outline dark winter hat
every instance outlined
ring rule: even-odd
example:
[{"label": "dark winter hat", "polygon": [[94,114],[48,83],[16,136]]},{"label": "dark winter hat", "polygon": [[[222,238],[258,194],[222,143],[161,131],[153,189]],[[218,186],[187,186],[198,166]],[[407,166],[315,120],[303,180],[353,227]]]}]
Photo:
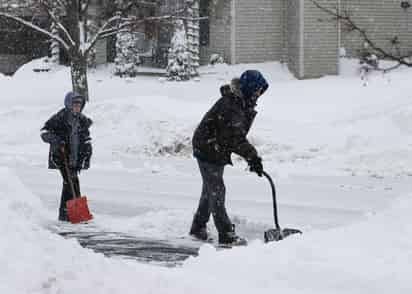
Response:
[{"label": "dark winter hat", "polygon": [[66,94],[64,103],[67,110],[72,108],[73,103],[78,102],[76,103],[80,102],[82,105],[81,107],[82,111],[85,105],[85,98],[81,95],[77,93],[73,92],[70,92]]},{"label": "dark winter hat", "polygon": [[262,94],[267,90],[269,86],[267,82],[263,76],[259,71],[255,70],[247,70],[241,75],[240,80],[240,89],[243,94],[246,98],[250,98],[251,97],[260,89],[262,89]]}]

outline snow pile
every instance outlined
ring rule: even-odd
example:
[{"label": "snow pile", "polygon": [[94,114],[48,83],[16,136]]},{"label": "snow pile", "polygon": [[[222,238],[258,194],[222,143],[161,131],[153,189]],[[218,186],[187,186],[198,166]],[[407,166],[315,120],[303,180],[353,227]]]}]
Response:
[{"label": "snow pile", "polygon": [[0,232],[4,241],[0,243],[0,262],[2,266],[0,278],[0,292],[12,294],[33,293],[39,294],[66,293],[151,293],[271,293],[278,291],[286,294],[299,293],[343,293],[391,293],[404,294],[412,292],[412,287],[409,282],[412,258],[412,221],[410,213],[412,206],[412,197],[404,197],[390,209],[379,215],[371,216],[368,221],[352,226],[327,231],[306,233],[303,237],[291,237],[284,241],[267,245],[255,241],[249,247],[230,250],[218,251],[208,245],[201,248],[200,257],[190,259],[180,268],[170,269],[107,258],[82,248],[73,240],[66,240],[45,230],[41,224],[45,219],[43,210],[37,199],[20,184],[18,179],[7,169],[1,168],[0,173],[1,177],[0,206]]},{"label": "snow pile", "polygon": [[0,292],[13,294],[34,293],[85,293],[95,288],[94,284],[104,284],[110,281],[110,277],[106,277],[106,282],[100,281],[98,268],[104,268],[109,265],[109,261],[101,256],[83,249],[73,240],[67,241],[47,231],[39,224],[45,221],[45,211],[41,206],[40,201],[22,186],[18,179],[7,169],[1,167],[0,172],[1,189],[0,194],[0,232],[3,240],[0,244],[0,262],[2,266],[0,278]]},{"label": "snow pile", "polygon": [[[52,217],[47,210],[45,210],[39,198],[35,197],[32,193],[23,186],[20,181],[8,168],[0,167],[0,204],[2,212],[1,215],[2,219],[1,224],[3,229],[10,229],[9,225],[13,225],[17,224],[12,221],[14,217],[21,218],[28,222],[44,223]],[[11,214],[13,218],[10,218]]]},{"label": "snow pile", "polygon": [[143,37],[142,34],[136,33],[127,32],[119,32],[116,36],[116,43],[115,74],[121,76],[127,76],[131,77],[135,76],[139,71],[139,65],[141,62],[140,58],[139,53],[141,53],[139,49],[139,41],[142,42],[141,38]]},{"label": "snow pile", "polygon": [[257,242],[247,248],[243,248],[229,252],[217,252],[212,248],[204,246],[200,253],[200,258],[192,259],[186,263],[185,268],[207,275],[210,268],[218,264],[214,271],[214,275],[221,275],[228,279],[233,278],[232,282],[245,281],[245,287],[253,287],[257,292],[272,288],[274,292],[282,288],[281,293],[406,293],[412,292],[412,286],[409,281],[410,277],[412,257],[412,242],[410,238],[412,231],[410,211],[412,207],[412,196],[407,196],[396,202],[392,208],[379,215],[370,217],[368,221],[362,223],[325,232],[312,232],[301,237],[295,237],[265,246]]},{"label": "snow pile", "polygon": [[[376,178],[412,175],[412,104],[410,76],[411,69],[402,68],[385,75],[374,73],[368,76],[367,86],[358,78],[357,63],[346,60],[342,65],[342,75],[314,80],[296,81],[282,65],[275,63],[229,66],[202,67],[200,81],[181,83],[164,82],[152,77],[121,79],[111,75],[112,68],[108,67],[90,73],[91,102],[84,110],[95,122],[92,128],[95,150],[92,170],[84,175],[87,190],[92,194],[91,203],[108,207],[110,216],[97,215],[96,220],[112,229],[155,237],[186,234],[199,192],[200,180],[195,162],[190,158],[190,138],[201,117],[219,97],[219,87],[246,69],[253,68],[261,70],[272,86],[259,102],[257,118],[249,137],[264,158],[265,168],[283,173],[308,174],[308,183],[296,189],[280,185],[282,220],[306,225],[319,215],[323,224],[372,210],[380,210],[383,197],[388,202],[402,192],[385,193],[392,185],[389,177],[378,184]],[[412,198],[406,195],[393,203],[393,207],[355,225],[319,231],[322,226],[315,226],[302,236],[267,245],[255,240],[249,247],[222,251],[206,246],[202,248],[199,257],[190,259],[181,268],[167,269],[104,257],[82,248],[73,240],[66,240],[46,230],[55,219],[9,169],[0,168],[0,265],[0,293],[20,294],[25,293],[47,294],[84,293],[251,293],[371,293],[411,293],[410,276],[412,260]],[[68,69],[55,67],[52,72],[35,74],[32,69],[37,66],[35,62],[26,66],[12,78],[0,76],[0,87],[5,93],[0,110],[0,165],[17,168],[18,173],[29,177],[39,195],[48,199],[55,196],[58,186],[52,186],[49,175],[39,173],[38,165],[45,171],[48,147],[39,139],[39,131],[45,120],[62,107],[64,94],[71,88]],[[229,206],[241,216],[248,215],[254,231],[262,235],[260,217],[271,215],[267,192],[244,177],[244,165],[237,164],[238,170],[228,168]],[[348,183],[361,188],[343,187],[341,180],[347,173],[351,175],[367,174],[376,182],[357,177]],[[116,204],[125,216],[126,208],[132,211],[131,218],[120,219]],[[158,169],[154,164],[171,155],[176,156]],[[121,168],[138,166],[142,169],[129,175]],[[295,186],[303,184],[290,176],[288,185]],[[245,227],[244,218],[234,219],[240,228]],[[111,167],[120,163],[120,168],[102,169],[106,163]],[[142,216],[136,216],[137,209],[146,210]],[[324,177],[327,173],[336,173],[339,177]],[[318,171],[323,176],[316,178],[322,185],[314,183]]]},{"label": "snow pile", "polygon": [[[95,122],[91,132],[96,144],[94,162],[113,162],[123,158],[179,155],[187,158],[191,153],[191,138],[194,129],[204,114],[220,96],[219,88],[233,77],[238,76],[246,69],[255,68],[262,71],[270,84],[270,88],[260,100],[258,107],[259,113],[249,137],[269,165],[282,166],[282,170],[297,170],[312,173],[317,169],[323,173],[343,172],[349,174],[359,174],[380,177],[412,174],[412,131],[409,126],[412,119],[412,104],[410,76],[411,70],[404,67],[387,74],[371,73],[366,87],[357,74],[357,61],[345,60],[341,63],[342,75],[314,80],[298,81],[292,77],[285,67],[277,63],[272,63],[230,66],[224,64],[202,67],[200,81],[190,81],[186,83],[162,82],[152,77],[137,77],[133,79],[121,79],[111,75],[112,68],[108,65],[90,73],[91,102],[84,110]],[[4,162],[24,160],[24,153],[30,150],[32,164],[42,165],[46,146],[39,140],[38,131],[48,117],[62,107],[64,94],[71,88],[68,69],[57,68],[51,73],[33,73],[34,62],[22,68],[13,78],[0,78],[0,85],[8,95],[4,96],[1,120],[0,135],[6,139],[0,143],[5,156],[0,158]],[[8,129],[13,124],[13,133]]]},{"label": "snow pile", "polygon": [[[148,99],[141,98],[123,99],[103,103],[97,102],[89,106],[88,112],[93,113],[94,124],[93,131],[96,145],[102,146],[101,150],[109,150],[115,154],[140,156],[177,155],[175,154],[186,155],[191,154],[191,134],[195,126],[192,121],[180,113],[182,108],[189,107],[195,112],[199,107],[192,102],[190,106],[186,103],[166,97],[152,97]],[[161,106],[162,105],[168,105],[168,110]],[[156,100],[156,104],[152,103]]]}]

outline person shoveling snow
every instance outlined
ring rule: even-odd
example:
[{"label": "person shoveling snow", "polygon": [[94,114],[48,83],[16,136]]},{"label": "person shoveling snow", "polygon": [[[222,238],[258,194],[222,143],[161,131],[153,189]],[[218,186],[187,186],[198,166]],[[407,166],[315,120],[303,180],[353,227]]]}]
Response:
[{"label": "person shoveling snow", "polygon": [[68,221],[66,202],[72,199],[74,195],[80,195],[80,187],[78,175],[81,170],[85,170],[89,168],[92,151],[91,139],[89,129],[93,121],[81,113],[85,105],[85,98],[77,93],[69,92],[65,98],[65,107],[47,121],[42,129],[41,137],[43,141],[50,144],[49,157],[48,165],[50,169],[59,169],[63,179],[63,186],[58,219],[61,221]]},{"label": "person shoveling snow", "polygon": [[235,153],[246,159],[252,172],[256,172],[259,176],[263,175],[262,161],[253,145],[246,138],[257,112],[255,110],[258,98],[268,89],[269,85],[261,73],[254,70],[248,70],[242,74],[240,78],[233,79],[230,85],[225,85],[220,88],[222,96],[205,115],[196,129],[192,140],[194,156],[197,160],[203,181],[203,186],[198,208],[194,216],[193,222],[189,233],[196,238],[205,241],[209,239],[206,225],[212,213],[215,225],[219,234],[218,241],[220,245],[246,245],[247,241],[236,234],[235,228],[227,214],[225,206],[225,187],[223,179],[224,166],[232,163],[230,154]]}]

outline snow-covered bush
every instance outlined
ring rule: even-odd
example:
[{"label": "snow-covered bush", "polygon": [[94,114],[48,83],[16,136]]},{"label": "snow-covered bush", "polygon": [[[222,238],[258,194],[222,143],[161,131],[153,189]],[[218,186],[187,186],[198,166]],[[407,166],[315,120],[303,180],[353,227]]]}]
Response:
[{"label": "snow-covered bush", "polygon": [[200,23],[198,19],[200,15],[199,14],[199,0],[185,0],[188,5],[187,11],[186,13],[188,18],[186,22],[187,30],[187,44],[189,55],[189,64],[190,76],[193,77],[200,75],[198,71],[200,64],[200,47],[199,49],[200,41]]},{"label": "snow-covered bush", "polygon": [[115,74],[121,76],[126,76],[131,77],[135,76],[138,72],[138,67],[141,62],[139,55],[138,43],[139,35],[132,32],[120,32],[117,34],[116,47],[115,70]]},{"label": "snow-covered bush", "polygon": [[213,54],[210,56],[209,63],[211,65],[220,64],[224,63],[224,59],[221,55],[217,54]]},{"label": "snow-covered bush", "polygon": [[167,71],[166,75],[168,80],[179,81],[190,80],[189,54],[187,44],[187,38],[184,24],[182,20],[177,20],[175,23],[175,31],[171,41],[171,46],[169,50]]},{"label": "snow-covered bush", "polygon": [[368,47],[365,43],[363,51],[361,50],[359,58],[360,58],[359,63],[360,64],[359,71],[362,80],[367,80],[368,76],[370,72],[379,70],[379,58],[373,53],[369,50],[368,51]]}]

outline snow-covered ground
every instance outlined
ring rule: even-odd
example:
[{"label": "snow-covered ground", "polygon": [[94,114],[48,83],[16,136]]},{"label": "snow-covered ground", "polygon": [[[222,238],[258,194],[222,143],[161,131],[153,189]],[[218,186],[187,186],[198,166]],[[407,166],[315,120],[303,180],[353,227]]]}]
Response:
[{"label": "snow-covered ground", "polygon": [[81,174],[82,191],[88,196],[95,218],[95,224],[104,229],[153,239],[178,238],[187,234],[200,191],[200,178],[196,163],[191,157],[190,137],[201,117],[219,96],[219,87],[248,68],[260,69],[270,82],[270,88],[260,100],[257,118],[249,136],[263,157],[265,169],[274,175],[277,183],[281,225],[303,229],[304,235],[277,243],[262,244],[263,230],[273,227],[270,190],[266,181],[247,172],[245,163],[239,160],[225,171],[228,209],[240,232],[252,242],[249,247],[217,252],[212,246],[203,246],[198,257],[189,259],[181,266],[172,269],[123,260],[107,258],[80,247],[75,240],[67,240],[49,231],[55,222],[61,182],[57,172],[46,170],[47,146],[39,139],[39,129],[48,117],[62,107],[64,95],[71,87],[67,69],[57,68],[51,73],[32,73],[30,63],[12,78],[0,76],[1,100],[0,117],[0,231],[2,238],[0,245],[0,293],[221,293],[274,293],[412,293],[409,277],[412,260],[411,220],[412,132],[412,70],[403,68],[385,75],[373,74],[365,86],[356,73],[356,61],[343,60],[341,76],[298,81],[280,64],[274,63],[203,68],[201,80],[181,83],[167,82],[152,76],[122,79],[110,75],[111,67],[101,68],[90,75],[91,101],[84,110],[93,120],[94,155],[91,170]]}]

